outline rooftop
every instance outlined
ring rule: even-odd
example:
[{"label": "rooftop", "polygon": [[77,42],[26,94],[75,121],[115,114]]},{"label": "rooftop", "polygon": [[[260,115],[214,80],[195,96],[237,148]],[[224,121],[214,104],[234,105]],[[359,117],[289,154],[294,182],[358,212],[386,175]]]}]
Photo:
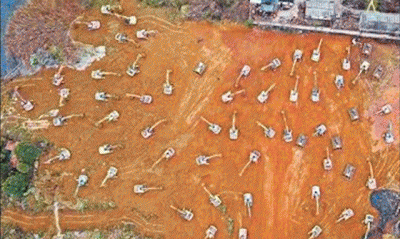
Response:
[{"label": "rooftop", "polygon": [[361,13],[359,22],[360,30],[377,32],[392,33],[396,33],[400,34],[400,15],[398,14],[390,13],[372,12],[368,12],[366,11]]},{"label": "rooftop", "polygon": [[317,20],[330,20],[334,18],[335,14],[335,5],[333,0],[307,0],[306,3],[306,13],[305,11],[306,18],[309,18]]}]

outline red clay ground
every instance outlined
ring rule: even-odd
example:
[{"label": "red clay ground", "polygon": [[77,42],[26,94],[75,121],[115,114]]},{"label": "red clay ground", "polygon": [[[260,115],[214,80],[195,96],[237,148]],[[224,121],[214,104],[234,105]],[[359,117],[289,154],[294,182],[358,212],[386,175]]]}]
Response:
[{"label": "red clay ground", "polygon": [[[219,194],[227,208],[227,214],[235,220],[234,239],[241,224],[249,230],[249,238],[306,238],[308,232],[317,223],[324,229],[321,238],[359,238],[366,229],[361,222],[367,213],[378,216],[368,201],[369,190],[364,186],[369,174],[366,158],[372,156],[379,188],[385,186],[389,175],[399,181],[398,140],[388,153],[372,154],[371,123],[364,117],[358,122],[351,123],[346,109],[356,106],[364,115],[364,104],[368,96],[362,83],[350,87],[349,83],[357,73],[360,56],[358,48],[352,52],[352,70],[348,72],[341,71],[341,62],[351,41],[349,37],[314,34],[299,35],[245,28],[229,24],[214,26],[207,23],[185,23],[178,27],[150,17],[141,17],[158,11],[148,9],[137,11],[135,6],[123,6],[126,13],[133,12],[140,17],[136,27],[126,27],[114,18],[102,16],[97,12],[87,12],[86,19],[100,19],[104,28],[94,33],[78,27],[73,34],[75,40],[95,45],[106,45],[108,52],[106,57],[83,72],[65,71],[66,87],[71,88],[71,99],[61,110],[62,115],[85,112],[85,119],[70,119],[66,126],[44,130],[39,133],[59,147],[71,149],[72,157],[69,161],[40,166],[40,172],[68,172],[74,176],[66,176],[59,188],[64,200],[75,202],[73,195],[80,170],[85,168],[89,177],[89,184],[80,190],[79,197],[95,201],[115,201],[117,209],[103,212],[91,211],[81,214],[66,210],[62,211],[60,221],[62,229],[103,228],[122,221],[132,221],[140,224],[139,229],[149,235],[162,235],[166,238],[202,238],[210,223],[218,228],[217,238],[228,238],[226,222],[221,213],[210,204],[201,184],[205,183],[211,192]],[[25,82],[9,83],[9,87],[35,82],[35,86],[21,88],[35,102],[36,108],[30,113],[20,113],[32,119],[57,106],[58,94],[51,81],[54,71],[45,71]],[[53,220],[50,212],[32,216],[8,210],[3,213],[2,218],[11,220],[26,230],[46,230]],[[155,102],[148,106],[125,98],[107,103],[94,102],[94,94],[98,89],[121,95],[126,93],[151,94]],[[141,28],[154,29],[160,31],[156,37],[144,42],[139,50],[128,44],[120,45],[113,39],[116,32],[123,31],[132,37]],[[246,94],[236,96],[232,104],[223,104],[220,99],[221,94],[233,88],[233,83],[244,63],[253,67],[250,76],[242,80],[240,88],[246,89]],[[300,75],[300,97],[298,106],[289,103],[289,90],[294,87],[295,77],[289,77],[293,52],[296,48],[304,50],[304,59],[296,67],[296,74]],[[283,122],[280,113],[282,109],[286,110],[290,127],[294,130],[294,138],[301,132],[309,136],[309,141],[305,149],[300,149],[293,143],[287,144],[282,139]],[[322,163],[327,146],[331,150],[330,135],[340,134],[345,148],[332,153],[334,167],[331,172],[323,172]],[[98,68],[123,73],[122,78],[110,77],[98,82],[90,78],[90,72]],[[157,165],[155,173],[147,172],[149,168],[168,147],[174,147],[178,153],[171,160]],[[163,186],[165,190],[138,196],[133,193],[133,185],[145,182],[153,186]],[[140,51],[148,56],[140,62],[141,72],[132,79],[124,73]],[[315,105],[309,98],[313,83],[313,70],[318,72],[322,100]],[[168,118],[167,122],[158,127],[154,136],[146,140],[140,136],[140,130],[163,118]],[[101,128],[94,127],[94,123],[113,110],[118,110],[121,116],[118,122],[106,124]],[[241,178],[237,174],[247,162],[250,151],[255,149],[261,151],[262,159],[247,169]],[[222,159],[213,160],[209,166],[200,167],[195,164],[196,155],[222,153]],[[121,143],[125,148],[105,156],[98,155],[97,148],[104,143]],[[236,110],[240,135],[238,141],[230,141],[228,137],[232,113]],[[192,222],[181,220],[169,205],[193,209],[195,216]],[[254,198],[253,217],[247,218],[241,195],[246,192],[251,192]],[[162,95],[162,87],[167,69],[172,69],[171,81],[175,88],[173,96]],[[315,202],[311,197],[312,185],[320,185],[322,194],[320,215],[315,216]],[[118,179],[108,180],[106,188],[98,188],[110,165],[119,167]],[[220,135],[213,135],[200,120],[200,115],[224,127]],[[275,57],[281,58],[283,66],[274,72],[261,72],[260,68]],[[277,84],[266,104],[260,106],[255,97],[273,83]],[[273,126],[277,133],[274,139],[266,139],[256,120]],[[346,163],[352,163],[357,169],[354,179],[349,182],[341,175]],[[318,44],[320,38],[324,38],[320,63],[310,61],[311,52]],[[343,209],[349,207],[354,210],[356,216],[345,222],[335,223]],[[372,60],[383,56],[379,52],[396,50],[395,45],[381,45],[374,43],[375,49]],[[315,126],[324,122],[328,127],[328,133],[320,138],[311,137]],[[204,61],[209,67],[201,78],[191,71],[198,61]],[[335,74],[344,74],[346,87],[339,93],[333,83]],[[138,212],[145,216],[154,215],[147,223],[141,219]],[[398,119],[395,123],[395,133],[399,128]]]}]

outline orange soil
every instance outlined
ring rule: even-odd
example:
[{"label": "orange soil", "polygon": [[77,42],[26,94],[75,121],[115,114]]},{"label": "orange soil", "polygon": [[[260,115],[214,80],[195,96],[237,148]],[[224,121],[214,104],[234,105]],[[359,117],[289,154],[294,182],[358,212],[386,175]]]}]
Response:
[{"label": "orange soil", "polygon": [[[230,25],[213,26],[206,23],[185,23],[180,26],[173,26],[151,18],[141,19],[136,27],[123,26],[117,19],[90,12],[87,19],[100,19],[103,29],[89,33],[79,26],[73,33],[74,39],[96,45],[105,44],[109,54],[83,72],[65,70],[66,87],[71,89],[71,98],[61,110],[62,115],[85,112],[86,117],[69,120],[65,126],[41,131],[42,135],[59,147],[71,149],[72,158],[65,162],[57,162],[50,165],[41,164],[39,171],[47,169],[53,172],[69,172],[75,176],[66,177],[59,189],[65,200],[74,200],[73,195],[80,170],[85,168],[89,177],[89,184],[80,190],[79,197],[97,201],[115,201],[118,209],[104,212],[93,211],[82,214],[64,210],[60,213],[61,229],[103,228],[122,221],[138,222],[141,230],[148,235],[161,234],[168,238],[202,238],[210,223],[218,226],[217,238],[228,238],[226,223],[221,213],[210,204],[201,184],[205,183],[211,192],[219,194],[227,208],[227,214],[235,220],[234,239],[240,225],[249,229],[249,238],[304,238],[316,223],[324,229],[321,238],[359,238],[366,229],[361,222],[367,213],[377,214],[368,201],[369,190],[365,186],[369,173],[366,159],[370,154],[370,124],[364,117],[358,122],[351,123],[346,109],[356,106],[363,116],[364,89],[361,84],[349,88],[350,82],[357,73],[360,55],[359,49],[352,53],[352,70],[348,72],[341,71],[341,62],[346,54],[345,47],[351,43],[349,37],[314,34],[299,35],[253,29]],[[30,113],[20,112],[32,119],[58,106],[58,93],[50,81],[55,70],[42,72],[33,78],[37,80],[17,84],[21,85],[34,82],[36,86],[22,87],[22,91],[35,102],[36,108]],[[52,218],[52,213],[44,213],[30,218],[22,212],[6,210],[1,217],[13,221],[26,230],[46,229]],[[123,31],[134,37],[135,31],[143,28],[159,30],[157,37],[143,42],[139,50],[128,44],[120,45],[113,39],[116,32]],[[126,93],[151,94],[155,101],[150,105],[142,105],[136,100],[123,99],[104,103],[95,102],[94,94],[98,89],[121,95]],[[378,186],[383,187],[389,172],[398,179],[398,161],[394,158],[373,159]],[[221,94],[233,88],[233,83],[244,64],[252,66],[250,76],[242,79],[240,88],[247,89],[245,94],[236,96],[232,104],[223,104],[220,99]],[[301,132],[310,137],[304,150],[282,141],[283,121],[279,112],[286,109],[289,127],[293,129],[295,139]],[[304,50],[303,61],[297,64],[295,74],[300,75],[298,106],[289,103],[289,91],[294,87],[295,77],[289,77],[293,53],[296,48]],[[148,56],[140,61],[141,73],[132,79],[123,72],[140,51]],[[178,153],[173,158],[158,165],[155,174],[147,171],[168,147],[174,147]],[[151,186],[162,186],[166,190],[147,193],[141,196],[133,194],[133,185],[146,182]],[[241,178],[237,174],[247,162],[250,150],[258,149],[263,154],[259,162],[250,166]],[[111,76],[99,81],[90,78],[90,72],[98,68],[123,73],[121,78]],[[168,118],[167,122],[157,127],[155,135],[147,140],[141,137],[140,130],[163,118]],[[316,104],[310,101],[314,69],[318,72],[318,83],[321,90],[321,102]],[[94,128],[94,123],[113,110],[119,111],[121,116],[117,122],[104,124],[102,128]],[[236,110],[240,133],[238,141],[231,141],[228,137],[232,113]],[[193,209],[195,216],[191,223],[181,219],[168,205]],[[172,69],[171,82],[176,88],[172,97],[161,94],[167,68]],[[106,143],[121,143],[125,148],[108,155],[98,155],[98,146]],[[194,159],[201,154],[211,155],[217,153],[224,154],[221,159],[212,160],[209,166],[197,166]],[[315,202],[311,197],[312,185],[320,185],[322,194],[320,215],[315,216]],[[242,197],[244,192],[251,192],[254,198],[253,217],[247,217]],[[213,135],[199,119],[200,115],[224,127],[220,135]],[[118,178],[109,180],[105,188],[98,188],[110,165],[119,168]],[[275,57],[280,58],[283,64],[276,72],[261,72],[260,68]],[[273,83],[277,84],[266,104],[260,105],[255,99],[261,90],[267,89]],[[330,136],[339,133],[344,143],[344,149],[332,153],[330,143]],[[274,139],[266,139],[256,120],[273,126],[277,133]],[[330,148],[334,167],[331,172],[324,172],[322,165],[326,147]],[[311,52],[318,44],[320,38],[324,38],[320,63],[310,61]],[[347,162],[358,168],[352,181],[347,181],[341,174]],[[355,216],[346,222],[334,223],[344,208],[354,209]],[[311,137],[315,126],[324,122],[328,127],[328,133],[320,138]],[[201,78],[191,71],[198,61],[204,61],[209,67]],[[344,74],[346,86],[339,93],[333,83],[335,74]],[[147,224],[138,214],[137,210],[145,215],[156,214]],[[130,6],[124,6],[127,12],[134,12]],[[145,15],[146,10],[136,14]],[[396,122],[395,131],[400,125]]]}]

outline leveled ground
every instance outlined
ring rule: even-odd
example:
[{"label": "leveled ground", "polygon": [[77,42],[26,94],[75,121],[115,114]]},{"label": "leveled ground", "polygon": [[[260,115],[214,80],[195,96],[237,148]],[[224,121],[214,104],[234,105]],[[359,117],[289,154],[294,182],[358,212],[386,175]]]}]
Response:
[{"label": "leveled ground", "polygon": [[[248,228],[250,238],[304,238],[315,224],[320,224],[324,231],[322,238],[360,238],[366,228],[361,222],[367,213],[378,216],[368,201],[369,190],[364,186],[369,174],[366,158],[371,157],[379,187],[383,187],[392,179],[399,180],[398,167],[398,133],[393,147],[372,154],[371,120],[363,116],[370,96],[366,91],[367,87],[362,81],[351,87],[350,82],[358,72],[358,65],[361,59],[360,50],[353,46],[351,58],[353,65],[351,72],[341,70],[341,63],[352,40],[347,37],[312,34],[299,35],[253,29],[227,24],[216,26],[205,23],[187,23],[177,26],[149,16],[153,10],[138,10],[132,6],[123,6],[126,13],[134,13],[140,18],[137,26],[129,28],[113,17],[102,16],[97,12],[88,12],[85,17],[90,20],[98,19],[103,23],[100,31],[88,32],[82,27],[75,28],[73,38],[84,43],[107,46],[107,56],[82,72],[65,70],[66,87],[71,90],[71,99],[61,110],[61,114],[85,113],[85,118],[70,119],[65,126],[38,132],[59,147],[71,149],[72,156],[70,160],[49,165],[40,164],[39,173],[44,176],[46,170],[53,174],[67,173],[56,189],[63,201],[75,202],[73,195],[80,170],[85,168],[89,177],[89,184],[80,190],[79,197],[96,202],[113,201],[117,206],[115,210],[78,213],[67,210],[60,212],[61,229],[103,228],[115,223],[134,221],[144,234],[169,238],[202,238],[210,223],[218,228],[218,238],[228,238],[227,218],[234,219],[234,239],[240,226]],[[58,105],[57,89],[50,83],[55,70],[47,70],[25,81],[19,79],[7,87],[21,85],[22,92],[35,102],[35,110],[21,115],[34,119]],[[7,209],[2,216],[27,230],[47,230],[49,224],[53,225],[49,230],[54,230],[53,216],[50,212],[32,216]],[[396,63],[395,46],[374,43],[374,51],[370,59],[373,70],[378,60],[386,64],[388,71],[385,79],[391,79]],[[141,43],[142,47],[138,50],[129,44],[119,44],[113,39],[116,32],[124,32],[133,37],[137,29],[158,29],[157,36]],[[151,94],[155,100],[150,106],[123,97],[119,100],[102,103],[94,101],[94,92],[102,90],[122,96],[126,93]],[[234,89],[233,84],[244,63],[252,67],[251,75],[241,81],[240,88],[246,90],[246,94],[236,96],[232,104],[223,104],[220,99],[222,93]],[[283,122],[280,110],[285,110],[295,138],[303,132],[310,138],[304,150],[282,140]],[[294,49],[303,49],[304,59],[296,67],[295,73],[300,76],[299,90],[300,94],[299,103],[295,105],[289,102],[289,93],[295,83],[295,77],[289,77]],[[227,208],[225,216],[210,204],[201,183],[214,193],[219,194]],[[131,78],[125,74],[128,65],[132,63],[141,51],[147,55],[140,63],[141,74]],[[146,183],[152,186],[163,186],[164,190],[138,196],[133,193],[133,184]],[[174,147],[177,153],[175,157],[158,165],[154,173],[147,171],[168,147]],[[95,128],[94,123],[113,110],[118,110],[121,116],[117,122],[104,124],[103,128]],[[241,178],[237,175],[248,160],[249,152],[255,149],[261,152],[261,161],[250,166]],[[124,73],[120,78],[111,76],[99,81],[91,79],[90,72],[100,68],[104,70]],[[321,102],[315,104],[310,101],[314,70],[318,72],[318,84],[321,89]],[[140,134],[141,130],[162,118],[169,120],[157,128],[154,136],[144,140]],[[193,209],[195,216],[191,222],[181,220],[169,205]],[[237,141],[228,140],[228,131],[231,126],[231,116],[236,109],[240,135]],[[310,192],[312,185],[320,185],[322,194],[320,215],[316,216],[315,205]],[[162,87],[167,69],[172,69],[171,81],[175,88],[173,96],[162,95]],[[99,155],[97,147],[106,143],[120,143],[125,147],[109,155]],[[201,154],[211,155],[221,152],[222,158],[211,161],[209,166],[198,167],[194,159]],[[118,179],[108,180],[106,188],[98,188],[110,165],[119,168]],[[277,83],[267,103],[261,106],[255,99],[261,90],[267,89],[273,83]],[[252,192],[254,199],[253,216],[247,216],[242,197],[244,192]],[[260,68],[275,57],[281,58],[282,65],[276,72],[261,72]],[[255,124],[257,120],[273,127],[278,133],[273,140],[265,138],[260,127]],[[213,135],[200,119],[200,115],[223,127],[221,135]],[[323,172],[322,161],[326,155],[326,147],[330,148],[334,166],[331,172]],[[311,52],[318,45],[320,38],[324,38],[320,63],[310,61]],[[335,223],[342,210],[351,207],[356,215],[347,222]],[[342,138],[344,145],[342,150],[331,152],[330,137],[337,134]],[[350,182],[341,175],[347,162],[357,167],[354,178]],[[328,134],[319,138],[311,137],[315,126],[321,123],[327,124]],[[204,61],[209,67],[201,78],[191,71],[198,61]],[[343,74],[346,82],[345,88],[339,92],[332,83],[336,74]],[[347,109],[357,107],[362,117],[359,122],[350,122]],[[399,121],[394,121],[394,131],[398,132]],[[361,79],[371,77],[371,71]],[[398,104],[394,113],[398,115]]]}]

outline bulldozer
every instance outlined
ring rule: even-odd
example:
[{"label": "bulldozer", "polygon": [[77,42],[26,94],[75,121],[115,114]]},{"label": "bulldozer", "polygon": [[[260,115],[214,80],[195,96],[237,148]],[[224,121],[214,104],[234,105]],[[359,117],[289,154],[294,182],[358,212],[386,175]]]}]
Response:
[{"label": "bulldozer", "polygon": [[99,154],[103,155],[112,153],[114,150],[115,149],[122,148],[122,145],[117,144],[117,145],[106,144],[101,146],[98,149]]},{"label": "bulldozer", "polygon": [[62,161],[70,159],[71,155],[70,151],[68,149],[64,148],[60,148],[59,153],[59,154],[51,158],[44,162],[44,164],[49,164],[53,161],[57,159],[60,159],[58,160]]},{"label": "bulldozer", "polygon": [[232,117],[232,126],[229,131],[229,138],[232,140],[236,140],[238,137],[239,131],[236,127],[235,122],[236,124],[236,116],[237,112],[235,110]]},{"label": "bulldozer", "polygon": [[182,218],[188,221],[191,221],[193,219],[194,215],[190,210],[184,209],[179,209],[171,205],[170,206],[173,210],[177,211]]},{"label": "bulldozer", "polygon": [[238,77],[235,82],[235,87],[238,87],[239,85],[240,80],[242,77],[246,77],[249,76],[251,68],[249,67],[251,66],[245,65],[244,65],[240,72],[240,73]]},{"label": "bulldozer", "polygon": [[337,223],[343,220],[345,221],[349,219],[354,216],[354,213],[352,209],[348,208],[349,209],[345,209],[341,214],[339,218],[336,222]]},{"label": "bulldozer", "polygon": [[219,125],[212,123],[206,119],[202,116],[201,115],[201,120],[208,124],[209,128],[208,126],[208,129],[215,134],[219,134],[220,133],[222,128]]},{"label": "bulldozer", "polygon": [[285,142],[290,143],[288,142],[292,142],[293,138],[292,131],[293,130],[289,129],[287,122],[286,115],[285,117],[285,112],[283,111],[281,111],[282,116],[284,121],[285,127],[283,134],[283,138]]},{"label": "bulldozer", "polygon": [[257,100],[261,103],[265,103],[269,97],[269,93],[273,90],[276,84],[274,83],[266,90],[265,91],[261,91],[261,93],[257,96]]},{"label": "bulldozer", "polygon": [[229,103],[233,101],[235,95],[240,94],[245,92],[245,90],[243,89],[235,92],[233,92],[229,91],[224,93],[221,97],[222,102],[225,103]]},{"label": "bulldozer", "polygon": [[244,203],[247,208],[249,218],[250,216],[251,218],[251,208],[253,205],[253,197],[251,193],[246,193],[244,194],[243,195]]},{"label": "bulldozer", "polygon": [[206,70],[206,66],[203,62],[199,62],[196,66],[193,71],[199,75],[203,75],[203,74],[205,71]]},{"label": "bulldozer", "polygon": [[108,179],[111,179],[116,177],[117,176],[117,172],[118,172],[117,168],[113,167],[110,167],[107,172],[107,174],[105,178],[103,180],[100,186],[100,187],[104,187],[106,182],[107,182]]},{"label": "bulldozer", "polygon": [[135,62],[132,65],[128,66],[128,68],[126,72],[129,76],[133,77],[134,76],[140,72],[138,63],[140,59],[144,57],[144,54],[139,53],[136,58]]},{"label": "bulldozer", "polygon": [[216,232],[217,232],[217,228],[213,225],[212,225],[206,230],[206,234],[205,239],[211,239],[215,238]]},{"label": "bulldozer", "polygon": [[320,41],[318,46],[315,50],[314,49],[312,54],[311,56],[311,60],[315,62],[319,62],[320,58],[320,48],[323,41],[323,39],[320,39]]},{"label": "bulldozer", "polygon": [[298,139],[297,137],[296,143],[299,147],[304,148],[308,140],[307,136],[306,136],[303,134],[299,134]]},{"label": "bulldozer", "polygon": [[342,89],[343,87],[344,89],[344,77],[341,75],[336,75],[335,80],[334,82],[338,90]]},{"label": "bulldozer", "polygon": [[260,158],[261,154],[259,151],[255,150],[253,150],[250,154],[249,156],[249,160],[247,164],[244,166],[239,174],[239,176],[242,176],[245,170],[249,167],[251,163],[257,163],[259,158]]},{"label": "bulldozer", "polygon": [[120,77],[121,75],[121,74],[113,72],[107,72],[103,71],[100,69],[96,70],[95,70],[91,72],[91,77],[94,79],[98,80],[103,79],[108,75],[112,75]]},{"label": "bulldozer", "polygon": [[348,111],[351,121],[355,121],[359,120],[359,115],[357,109],[354,107],[353,107],[348,110]]},{"label": "bulldozer", "polygon": [[297,49],[296,49],[293,55],[293,63],[292,68],[290,74],[290,76],[293,76],[294,74],[295,66],[298,61],[301,61],[303,54],[303,52],[301,50]]},{"label": "bulldozer", "polygon": [[151,126],[147,127],[142,131],[141,132],[142,137],[146,139],[150,137],[154,134],[154,130],[157,126],[163,122],[167,121],[165,120],[167,119],[163,119],[156,122],[156,123]]},{"label": "bulldozer", "polygon": [[222,154],[216,154],[209,156],[201,155],[196,158],[196,160],[195,160],[197,165],[209,165],[209,160],[214,158],[218,158],[222,157]]},{"label": "bulldozer", "polygon": [[261,122],[257,121],[256,120],[257,125],[259,125],[264,131],[264,133],[266,137],[271,139],[275,136],[276,132],[275,131],[272,127],[263,125]]},{"label": "bulldozer", "polygon": [[316,225],[317,226],[314,226],[310,232],[307,234],[311,234],[310,235],[309,239],[313,239],[318,237],[322,232],[322,230],[320,226]]},{"label": "bulldozer", "polygon": [[153,170],[155,166],[159,164],[163,159],[169,160],[171,158],[175,155],[175,150],[172,148],[168,148],[158,160],[151,166],[150,170]]},{"label": "bulldozer", "polygon": [[115,110],[113,111],[105,117],[104,118],[100,120],[95,123],[95,126],[100,127],[103,122],[106,121],[110,122],[115,121],[119,118],[119,113]]},{"label": "bulldozer", "polygon": [[313,134],[313,136],[323,136],[327,130],[326,126],[323,124],[318,124],[320,125],[316,126],[315,131]]},{"label": "bulldozer", "polygon": [[314,78],[314,86],[312,90],[310,98],[311,98],[312,102],[316,102],[315,103],[320,101],[320,91],[318,87],[317,80],[316,71],[313,72]]},{"label": "bulldozer", "polygon": [[267,69],[276,70],[280,65],[281,67],[281,62],[278,58],[274,58],[268,65],[262,67],[261,70],[262,71],[266,71]]},{"label": "bulldozer", "polygon": [[71,114],[73,115],[69,115],[64,117],[60,115],[54,118],[53,121],[53,125],[57,127],[62,126],[63,126],[66,121],[71,118],[76,117],[80,117],[80,118],[84,117],[84,114]]},{"label": "bulldozer", "polygon": [[351,66],[350,57],[350,52],[351,48],[350,46],[346,48],[347,52],[348,52],[347,57],[343,59],[342,68],[347,71],[350,70]]},{"label": "bulldozer", "polygon": [[152,103],[152,96],[150,95],[143,95],[131,94],[127,93],[126,95],[127,97],[131,97],[132,99],[135,98],[139,99],[140,102],[144,104],[148,104]]},{"label": "bulldozer", "polygon": [[299,78],[300,78],[297,74],[296,79],[296,81],[294,89],[291,90],[289,100],[294,103],[297,103],[298,99],[298,94],[299,96],[298,89]]},{"label": "bulldozer", "polygon": [[163,85],[163,93],[166,95],[172,95],[173,91],[173,87],[174,88],[170,83],[169,78],[170,80],[170,75],[172,72],[172,70],[167,70],[166,76],[166,80],[164,84]]},{"label": "bulldozer", "polygon": [[330,157],[329,148],[327,147],[326,149],[327,153],[327,157],[323,160],[323,164],[324,170],[329,171],[333,168],[333,164],[331,159]]},{"label": "bulldozer", "polygon": [[143,194],[149,191],[162,190],[164,189],[161,187],[149,187],[145,184],[137,184],[139,185],[134,185],[134,193],[139,194]]},{"label": "bulldozer", "polygon": [[21,101],[21,103],[20,103],[22,107],[25,111],[29,111],[33,110],[34,106],[32,102],[23,98],[19,92],[19,88],[17,85],[14,89],[14,97],[15,97]]}]

